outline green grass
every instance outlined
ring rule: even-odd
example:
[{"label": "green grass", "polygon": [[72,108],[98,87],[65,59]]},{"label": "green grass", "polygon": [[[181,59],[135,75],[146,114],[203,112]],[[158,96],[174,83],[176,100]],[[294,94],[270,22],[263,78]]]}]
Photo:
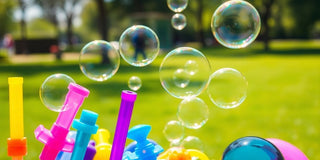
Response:
[{"label": "green grass", "polygon": [[[245,136],[257,136],[265,138],[273,137],[285,140],[297,146],[311,159],[320,159],[318,152],[320,148],[320,130],[319,126],[320,118],[319,104],[320,100],[320,45],[312,45],[318,42],[275,42],[271,45],[275,49],[267,54],[261,51],[262,44],[255,44],[250,48],[239,50],[235,50],[223,48],[203,49],[203,53],[207,56],[212,66],[213,71],[225,67],[229,67],[237,69],[247,78],[249,85],[247,99],[238,108],[226,110],[216,107],[209,99],[205,91],[200,96],[210,108],[210,117],[207,123],[198,130],[186,129],[185,135],[191,135],[199,137],[203,142],[206,154],[213,159],[219,160],[224,150],[233,140]],[[74,78],[78,84],[82,85],[91,91],[90,95],[85,101],[81,109],[88,109],[99,113],[98,125],[109,130],[113,136],[115,128],[120,102],[120,95],[122,90],[127,89],[127,80],[133,75],[139,76],[142,81],[142,88],[137,91],[138,96],[132,116],[131,127],[138,124],[150,124],[152,128],[149,138],[153,139],[167,149],[169,145],[162,132],[163,128],[168,121],[177,119],[176,114],[180,100],[169,95],[162,87],[159,80],[159,66],[165,55],[161,55],[149,66],[141,68],[132,67],[122,61],[118,73],[112,78],[104,82],[97,82],[90,80],[83,75],[75,62],[23,64],[0,64],[0,97],[1,101],[0,124],[1,131],[0,136],[0,159],[9,159],[6,154],[6,140],[9,136],[8,97],[7,77],[12,76],[24,76],[24,113],[25,135],[28,139],[28,154],[24,159],[29,160],[37,159],[44,145],[35,139],[33,132],[39,124],[43,124],[46,128],[50,128],[58,114],[49,110],[43,106],[39,98],[38,90],[42,82],[50,75],[58,72],[67,74]],[[75,117],[79,118],[80,113]]]}]

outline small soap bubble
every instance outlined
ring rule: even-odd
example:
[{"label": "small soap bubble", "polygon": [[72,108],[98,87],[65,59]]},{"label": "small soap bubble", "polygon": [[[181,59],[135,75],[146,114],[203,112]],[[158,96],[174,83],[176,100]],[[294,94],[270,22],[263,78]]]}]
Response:
[{"label": "small soap bubble", "polygon": [[241,0],[231,0],[224,3],[220,6],[218,8],[214,13],[212,17],[211,24],[212,33],[218,42],[224,46],[230,48],[243,48],[247,46],[253,42],[259,34],[261,25],[259,13],[257,11],[251,4],[245,1]]},{"label": "small soap bubble", "polygon": [[181,12],[186,9],[186,8],[188,4],[188,0],[167,0],[167,4],[170,9],[175,12]]},{"label": "small soap bubble", "polygon": [[90,42],[87,44],[82,48],[80,56],[79,61],[80,68],[84,75],[93,80],[98,81],[104,81],[111,78],[117,72],[120,65],[120,56],[119,54],[112,44],[106,41],[100,40],[97,40]]},{"label": "small soap bubble", "polygon": [[46,78],[44,82],[42,84],[39,91],[40,98],[43,104],[49,109],[56,112],[60,112],[68,110],[69,108],[64,107],[64,103],[66,96],[68,92],[68,87],[70,83],[75,83],[75,82],[72,78],[65,74],[63,74],[57,73],[59,74],[54,74]]},{"label": "small soap bubble", "polygon": [[196,74],[199,70],[199,66],[196,61],[190,60],[188,60],[185,65],[184,67],[185,71],[189,73],[191,75],[192,75]]},{"label": "small soap bubble", "polygon": [[186,149],[196,149],[202,151],[203,151],[204,148],[203,143],[198,137],[192,136],[187,136],[187,137],[183,139],[181,143],[181,147],[185,148]]},{"label": "small soap bubble", "polygon": [[208,93],[211,100],[215,105],[221,108],[225,108],[226,109],[238,107],[246,98],[247,93],[248,83],[245,77],[238,71],[234,69],[230,68],[222,68],[213,73],[210,77],[210,80],[209,85],[207,89],[207,93]]},{"label": "small soap bubble", "polygon": [[222,157],[222,160],[273,160],[284,160],[284,159],[281,153],[273,144],[266,140],[258,137],[244,137],[238,139],[230,144],[225,150]]},{"label": "small soap bubble", "polygon": [[134,25],[123,32],[120,38],[119,45],[120,53],[122,57],[125,61],[131,65],[138,67],[142,67],[147,65],[151,63],[156,58],[158,54],[160,49],[159,48],[160,45],[158,37],[155,32],[148,27],[141,25]]},{"label": "small soap bubble", "polygon": [[188,85],[190,81],[190,74],[183,69],[180,68],[176,70],[173,75],[173,80],[176,86],[181,87],[179,88],[184,88]]},{"label": "small soap bubble", "polygon": [[172,145],[177,146],[182,139],[183,139],[184,135],[184,128],[181,122],[179,121],[171,120],[173,121],[169,121],[164,128],[163,132],[168,141],[171,142]]},{"label": "small soap bubble", "polygon": [[178,118],[186,128],[193,129],[198,129],[202,127],[207,121],[209,117],[209,109],[205,102],[201,99],[197,97],[189,97],[185,99],[179,104],[179,105],[177,114]]},{"label": "small soap bubble", "polygon": [[179,30],[181,30],[185,28],[187,24],[187,20],[184,14],[178,13],[176,14],[175,14],[172,16],[171,23],[174,29]]},{"label": "small soap bubble", "polygon": [[128,86],[131,90],[136,91],[140,89],[142,85],[142,82],[140,78],[136,76],[132,76],[128,81]]},{"label": "small soap bubble", "polygon": [[[173,50],[165,56],[160,66],[159,72],[160,76],[160,81],[164,89],[171,95],[177,98],[183,99],[190,96],[196,96],[200,94],[207,86],[208,81],[211,73],[211,68],[209,62],[205,56],[199,51],[193,48],[187,47],[182,47]],[[189,65],[190,61],[192,63],[191,68]]]}]

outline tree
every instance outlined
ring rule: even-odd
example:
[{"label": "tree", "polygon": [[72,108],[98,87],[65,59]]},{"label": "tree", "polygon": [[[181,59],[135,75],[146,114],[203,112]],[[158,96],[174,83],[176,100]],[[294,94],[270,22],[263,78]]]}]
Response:
[{"label": "tree", "polygon": [[270,24],[268,22],[272,15],[272,7],[275,1],[276,0],[263,0],[262,5],[263,3],[263,6],[261,15],[262,29],[263,27],[262,37],[264,44],[264,50],[268,51],[270,48],[269,44],[270,40]]},{"label": "tree", "polygon": [[26,17],[25,18],[26,14],[26,9],[28,5],[28,1],[24,0],[18,0],[18,3],[21,13],[20,26],[20,30],[22,43],[21,48],[22,46],[22,51],[23,53],[27,53],[28,52],[27,49],[27,40],[26,42],[27,34]]},{"label": "tree", "polygon": [[99,28],[101,36],[101,37],[103,40],[107,40],[108,36],[109,26],[108,24],[109,20],[109,16],[108,9],[109,8],[105,7],[105,4],[103,0],[96,0],[97,10],[98,8],[99,20]]},{"label": "tree", "polygon": [[9,32],[12,27],[13,21],[13,16],[12,18],[13,12],[12,14],[14,5],[15,4],[11,1],[0,1],[0,20],[1,24],[0,31],[0,39],[7,33]]},{"label": "tree", "polygon": [[55,0],[58,5],[59,10],[65,15],[67,27],[67,41],[69,46],[72,47],[73,45],[73,21],[75,16],[77,16],[77,11],[80,11],[84,1],[82,0]]},{"label": "tree", "polygon": [[43,11],[44,17],[45,18],[51,23],[54,25],[57,35],[58,38],[60,34],[59,23],[58,18],[57,20],[58,6],[59,0],[35,0],[35,3],[41,7]]},{"label": "tree", "polygon": [[203,27],[203,13],[204,7],[203,0],[198,0],[197,13],[197,23],[198,27],[196,28],[198,28],[197,33],[197,38],[198,42],[200,42],[202,46],[205,46],[204,34]]}]

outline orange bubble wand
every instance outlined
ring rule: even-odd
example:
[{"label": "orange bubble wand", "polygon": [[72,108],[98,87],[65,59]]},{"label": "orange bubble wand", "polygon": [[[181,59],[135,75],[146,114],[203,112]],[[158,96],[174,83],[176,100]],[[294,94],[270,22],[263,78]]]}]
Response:
[{"label": "orange bubble wand", "polygon": [[7,141],[8,147],[8,156],[12,156],[12,160],[23,160],[23,155],[24,157],[27,153],[27,148],[26,137],[24,137],[23,115],[23,78],[21,77],[10,77],[8,78],[9,88],[9,104],[10,110],[9,108],[10,116],[10,139],[9,137]]}]

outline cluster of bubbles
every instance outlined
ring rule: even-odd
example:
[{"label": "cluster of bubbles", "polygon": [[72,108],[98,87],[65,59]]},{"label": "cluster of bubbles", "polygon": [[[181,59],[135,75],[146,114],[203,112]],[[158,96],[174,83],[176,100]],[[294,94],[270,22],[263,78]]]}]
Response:
[{"label": "cluster of bubbles", "polygon": [[[198,50],[190,47],[181,47],[173,50],[167,54],[161,63],[159,70],[160,81],[165,91],[174,97],[182,99],[178,107],[177,114],[178,121],[171,121],[167,123],[163,131],[165,136],[172,145],[178,145],[186,148],[190,147],[203,150],[201,141],[199,138],[192,136],[185,137],[185,128],[192,129],[199,129],[209,120],[209,109],[206,103],[198,97],[206,88],[210,99],[216,106],[226,109],[238,107],[245,100],[247,92],[248,83],[245,77],[237,70],[230,68],[223,68],[212,73],[210,63],[204,54]],[[121,36],[119,42],[115,41],[111,43],[101,40],[96,40],[88,43],[82,48],[79,60],[80,68],[84,75],[90,79],[96,81],[104,81],[109,79],[115,75],[119,69],[121,56],[128,64],[137,67],[143,67],[152,63],[158,55],[160,49],[159,40],[154,31],[147,27],[142,25],[135,25],[125,30]],[[232,0],[224,3],[215,11],[212,17],[211,26],[213,34],[219,43],[229,48],[244,48],[253,42],[256,38],[260,30],[260,18],[258,12],[252,5],[245,1],[239,0]],[[54,111],[60,112],[68,109],[63,105],[69,83],[76,83],[71,77],[63,74],[56,74],[48,77],[43,83],[40,89],[40,97],[45,106]],[[186,25],[186,18],[181,12],[188,6],[188,0],[167,0],[168,7],[175,12],[171,20],[173,27],[178,30],[184,29]],[[136,91],[140,89],[142,85],[141,79],[136,76],[132,76],[128,81],[128,86],[131,90]]]},{"label": "cluster of bubbles", "polygon": [[[120,64],[120,56],[129,64],[136,67],[143,67],[151,63],[157,56],[159,52],[159,40],[155,32],[146,26],[140,25],[134,25],[123,32],[118,43],[115,41],[109,42],[102,40],[95,40],[85,45],[82,49],[79,58],[79,65],[82,72],[85,76],[92,80],[101,82],[112,78],[118,71]],[[70,77],[64,74],[55,74],[48,77],[43,83],[40,88],[40,98],[44,105],[52,111],[61,112],[67,110],[66,106],[63,105],[68,89],[69,83],[75,83],[75,81]],[[128,87],[132,90],[136,91],[140,89],[142,84],[141,79],[136,76],[132,76],[128,81]]]},{"label": "cluster of bubbles", "polygon": [[170,10],[171,10],[176,13],[172,16],[171,21],[172,27],[177,30],[181,30],[185,28],[187,24],[187,20],[184,14],[180,13],[184,10],[185,10],[188,5],[188,0],[167,0],[167,4]]}]

